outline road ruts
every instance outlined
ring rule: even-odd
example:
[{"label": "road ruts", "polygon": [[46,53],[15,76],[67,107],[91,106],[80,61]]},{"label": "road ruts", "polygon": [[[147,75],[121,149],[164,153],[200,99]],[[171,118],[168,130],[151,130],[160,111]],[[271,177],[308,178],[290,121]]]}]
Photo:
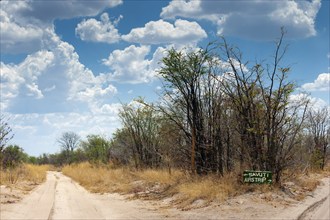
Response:
[{"label": "road ruts", "polygon": [[24,199],[17,203],[10,204],[8,208],[4,210],[1,209],[0,218],[1,220],[18,219],[49,219],[54,203],[55,191],[57,183],[57,180],[55,176],[54,172],[47,172],[47,181],[39,186],[31,192],[32,193],[24,198]]},{"label": "road ruts", "polygon": [[0,219],[6,220],[15,219],[46,219],[50,220],[61,219],[105,219],[94,204],[93,199],[89,198],[89,194],[81,187],[62,174],[57,172],[47,172],[47,181],[43,184],[39,186],[21,201],[15,204],[10,204],[6,210],[1,210]]},{"label": "road ruts", "polygon": [[19,220],[19,219],[30,220],[36,219],[41,220],[71,220],[75,219],[78,220],[86,219],[90,220],[107,219],[164,219],[164,214],[141,201],[128,201],[121,196],[113,194],[108,194],[102,195],[90,193],[78,184],[68,177],[58,172],[48,172],[46,182],[40,185],[22,200],[16,203],[10,204],[1,204],[0,209],[0,220],[8,220],[12,219]]},{"label": "road ruts", "polygon": [[330,220],[330,191],[329,194],[325,197],[312,205],[301,214],[298,218],[298,220]]}]

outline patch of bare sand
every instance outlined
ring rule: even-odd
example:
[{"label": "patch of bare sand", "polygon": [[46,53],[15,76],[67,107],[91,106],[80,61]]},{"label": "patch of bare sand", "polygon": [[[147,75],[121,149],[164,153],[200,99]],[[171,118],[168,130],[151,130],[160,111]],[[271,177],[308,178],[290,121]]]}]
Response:
[{"label": "patch of bare sand", "polygon": [[169,207],[177,198],[173,199],[169,198],[162,200],[158,205],[163,212],[167,213],[167,217],[171,218],[180,219],[269,219],[272,217],[277,215],[279,211],[283,210],[289,206],[294,200],[284,195],[280,196],[274,193],[250,193],[231,198],[223,202],[216,202],[208,203],[203,200],[197,200],[192,204],[183,208],[178,209],[178,208]]},{"label": "patch of bare sand", "polygon": [[23,182],[19,182],[14,184],[8,185],[1,185],[0,188],[0,204],[15,203],[19,201],[27,194],[37,186],[37,184],[30,182],[25,181]]},{"label": "patch of bare sand", "polygon": [[[328,177],[322,179],[320,184],[315,191],[309,192],[307,196],[304,200],[298,201],[295,197],[295,193],[290,193],[286,190],[282,191],[262,193],[258,192],[249,193],[228,199],[224,202],[212,202],[210,205],[201,200],[196,201],[191,205],[183,209],[171,208],[167,208],[168,217],[180,219],[296,219],[313,204],[325,198],[329,198],[330,178]],[[173,199],[169,198],[161,201],[159,206],[164,206],[173,203]],[[327,207],[329,199],[327,199],[324,205],[323,203],[320,211],[323,217],[325,211],[321,211]],[[306,216],[319,216],[319,213],[314,212]],[[327,215],[326,219],[330,219]],[[309,219],[316,219],[314,218],[306,218]]]}]

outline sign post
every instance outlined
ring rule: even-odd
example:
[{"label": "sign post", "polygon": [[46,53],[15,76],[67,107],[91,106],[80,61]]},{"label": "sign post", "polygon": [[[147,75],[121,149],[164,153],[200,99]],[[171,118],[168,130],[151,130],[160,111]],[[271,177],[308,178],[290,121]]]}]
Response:
[{"label": "sign post", "polygon": [[243,174],[243,179],[244,183],[249,183],[266,184],[264,183],[271,184],[272,182],[272,172],[268,171],[255,171],[245,170]]}]

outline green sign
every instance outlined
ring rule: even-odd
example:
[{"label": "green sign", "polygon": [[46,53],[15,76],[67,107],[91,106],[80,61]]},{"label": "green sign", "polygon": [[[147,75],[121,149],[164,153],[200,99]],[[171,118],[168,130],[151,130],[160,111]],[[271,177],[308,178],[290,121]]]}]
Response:
[{"label": "green sign", "polygon": [[272,182],[272,172],[268,171],[253,171],[245,170],[243,174],[243,181],[246,183],[255,183],[262,184],[266,183],[271,184]]}]

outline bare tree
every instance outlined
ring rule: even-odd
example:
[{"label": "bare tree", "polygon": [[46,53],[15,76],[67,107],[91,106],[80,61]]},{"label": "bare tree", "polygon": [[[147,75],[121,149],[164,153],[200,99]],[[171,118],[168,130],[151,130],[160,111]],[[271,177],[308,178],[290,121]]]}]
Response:
[{"label": "bare tree", "polygon": [[60,145],[62,149],[65,153],[66,154],[67,162],[69,163],[73,162],[73,150],[77,148],[80,141],[80,139],[79,135],[75,133],[70,131],[71,132],[63,132],[61,136],[57,141]]},{"label": "bare tree", "polygon": [[301,130],[302,124],[305,118],[308,101],[307,99],[293,100],[290,99],[295,87],[294,83],[287,80],[290,71],[290,67],[281,65],[288,46],[283,46],[283,40],[285,33],[282,28],[281,36],[276,44],[273,60],[270,64],[257,63],[251,67],[248,66],[248,62],[243,62],[241,53],[238,48],[228,45],[224,39],[220,47],[222,56],[222,60],[228,60],[231,74],[231,79],[226,81],[224,85],[225,93],[231,98],[231,103],[237,114],[238,130],[240,134],[242,148],[247,154],[248,158],[247,165],[253,169],[264,169],[272,171],[275,175],[276,181],[279,182],[283,170],[290,165],[292,156],[297,145],[297,136]]},{"label": "bare tree", "polygon": [[311,136],[314,143],[313,142],[313,147],[312,154],[315,157],[317,165],[319,165],[321,169],[325,169],[324,168],[326,162],[327,150],[329,147],[330,125],[329,111],[328,111],[327,107],[324,107],[324,108],[317,110],[310,109],[308,112],[307,128]]},{"label": "bare tree", "polygon": [[3,115],[1,115],[0,118],[0,153],[3,152],[4,148],[9,141],[14,137],[14,134],[12,134],[12,129],[9,125],[8,123],[8,119]]}]

